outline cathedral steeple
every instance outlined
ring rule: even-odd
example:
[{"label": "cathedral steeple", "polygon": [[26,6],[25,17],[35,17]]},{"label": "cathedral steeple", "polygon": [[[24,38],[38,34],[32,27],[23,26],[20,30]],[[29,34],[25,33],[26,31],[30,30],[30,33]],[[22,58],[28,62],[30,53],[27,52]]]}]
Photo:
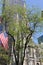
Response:
[{"label": "cathedral steeple", "polygon": [[24,6],[24,2],[26,1],[23,0],[5,0],[11,5],[17,5],[17,4],[21,6]]}]

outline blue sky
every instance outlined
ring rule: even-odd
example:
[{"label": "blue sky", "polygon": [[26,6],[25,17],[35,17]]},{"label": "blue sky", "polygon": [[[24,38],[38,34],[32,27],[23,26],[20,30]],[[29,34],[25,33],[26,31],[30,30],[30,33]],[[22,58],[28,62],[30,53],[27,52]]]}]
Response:
[{"label": "blue sky", "polygon": [[[30,7],[32,7],[32,6],[40,9],[41,12],[43,9],[43,0],[26,0],[27,5]],[[42,34],[43,36],[43,24],[41,29],[41,27],[39,28],[38,26],[36,32],[35,31],[32,37],[32,41],[33,40],[35,44],[38,44],[38,39],[37,38],[41,36]],[[41,31],[40,32],[40,30],[41,30]]]},{"label": "blue sky", "polygon": [[38,38],[43,35],[43,32],[34,32],[33,36],[32,34],[32,39],[35,44],[38,44]]},{"label": "blue sky", "polygon": [[42,11],[43,9],[43,0],[26,0],[26,1],[28,5],[28,6],[32,7],[32,6],[40,8]]},{"label": "blue sky", "polygon": [[[33,29],[34,31],[34,32],[32,36],[32,39],[35,44],[38,44],[38,38],[43,35],[43,23],[38,23],[36,27],[35,26],[35,31],[34,28],[34,24],[32,24],[32,21],[29,25],[32,31]],[[40,28],[39,26],[40,24]]]}]

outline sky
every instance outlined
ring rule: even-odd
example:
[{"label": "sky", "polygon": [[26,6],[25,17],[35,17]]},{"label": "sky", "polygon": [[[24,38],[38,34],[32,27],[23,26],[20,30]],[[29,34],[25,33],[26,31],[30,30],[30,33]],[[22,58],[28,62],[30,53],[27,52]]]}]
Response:
[{"label": "sky", "polygon": [[[32,36],[32,39],[35,44],[38,44],[38,38],[43,35],[43,23],[38,23],[36,27],[35,26],[35,31],[34,29],[34,25],[32,21],[29,25],[32,31],[33,29],[34,31],[34,32]],[[39,26],[40,24],[40,28]]]},{"label": "sky", "polygon": [[[43,0],[26,0],[27,5],[30,7],[36,7],[36,8],[39,8],[41,12],[43,10]],[[41,35],[43,35],[43,28],[41,29],[41,27],[40,28],[39,27],[37,27],[38,31],[36,30],[36,32],[34,32],[34,34],[32,35],[32,39],[35,44],[38,44],[38,37],[40,37]],[[43,27],[43,24],[42,27]],[[41,30],[41,31],[40,31]]]},{"label": "sky", "polygon": [[43,9],[43,0],[26,0],[26,1],[28,5],[28,6],[32,7],[32,6],[40,8],[42,11]]},{"label": "sky", "polygon": [[38,44],[38,38],[43,35],[43,32],[34,32],[33,36],[32,34],[32,39],[35,44]]}]

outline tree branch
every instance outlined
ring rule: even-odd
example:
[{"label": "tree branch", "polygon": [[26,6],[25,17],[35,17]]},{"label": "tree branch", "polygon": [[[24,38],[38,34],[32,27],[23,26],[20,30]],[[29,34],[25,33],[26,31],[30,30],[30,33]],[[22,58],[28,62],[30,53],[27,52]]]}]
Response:
[{"label": "tree branch", "polygon": [[14,42],[14,47],[15,45],[15,40],[13,36],[8,32],[5,32],[9,35],[10,35]]},{"label": "tree branch", "polygon": [[9,35],[10,35],[14,42],[13,48],[15,59],[16,64],[17,62],[16,53],[14,48],[15,44],[15,40],[13,36],[8,32],[5,32]]},{"label": "tree branch", "polygon": [[22,65],[23,65],[25,54],[25,52],[27,45],[29,42],[35,29],[37,22],[35,22],[34,25],[34,30],[32,32],[32,29],[31,31],[29,27],[30,33],[29,34],[26,38],[26,40],[24,50],[24,55],[22,61]]}]

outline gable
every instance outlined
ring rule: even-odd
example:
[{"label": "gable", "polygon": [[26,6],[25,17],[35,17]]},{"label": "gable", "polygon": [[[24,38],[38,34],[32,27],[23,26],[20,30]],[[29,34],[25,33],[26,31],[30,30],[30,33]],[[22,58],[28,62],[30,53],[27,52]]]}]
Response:
[{"label": "gable", "polygon": [[43,43],[43,35],[39,37],[38,40],[39,44]]}]

